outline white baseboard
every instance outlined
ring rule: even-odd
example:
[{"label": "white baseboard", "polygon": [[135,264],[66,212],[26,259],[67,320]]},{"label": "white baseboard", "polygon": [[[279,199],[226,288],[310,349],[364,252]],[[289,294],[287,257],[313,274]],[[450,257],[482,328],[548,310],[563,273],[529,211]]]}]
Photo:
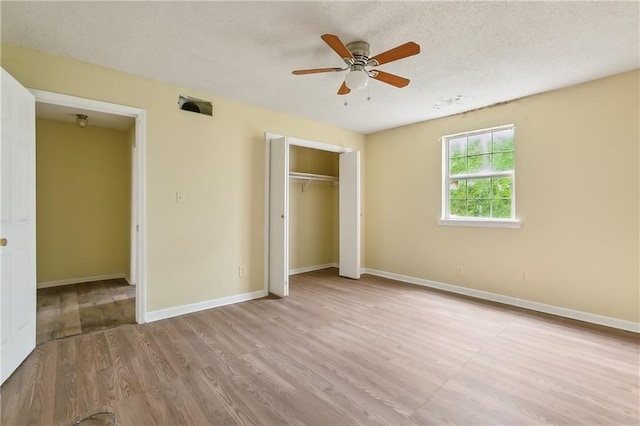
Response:
[{"label": "white baseboard", "polygon": [[127,278],[125,273],[118,273],[116,274],[110,274],[94,276],[73,278],[57,280],[47,281],[37,283],[37,289],[46,288],[80,283],[89,282],[108,280],[115,279]]},{"label": "white baseboard", "polygon": [[148,312],[146,315],[146,322],[151,322],[200,311],[255,299],[264,297],[268,294],[263,290],[247,293],[210,300],[184,305]]},{"label": "white baseboard", "polygon": [[481,299],[519,307],[563,317],[638,333],[640,333],[640,324],[634,322],[566,308],[541,303],[498,294],[424,279],[383,271],[368,268],[364,268],[362,272],[368,274],[436,289]]},{"label": "white baseboard", "polygon": [[328,268],[333,267],[337,267],[340,265],[337,263],[328,263],[326,264],[316,265],[305,267],[300,268],[292,269],[289,270],[289,275],[293,275],[305,273]]}]

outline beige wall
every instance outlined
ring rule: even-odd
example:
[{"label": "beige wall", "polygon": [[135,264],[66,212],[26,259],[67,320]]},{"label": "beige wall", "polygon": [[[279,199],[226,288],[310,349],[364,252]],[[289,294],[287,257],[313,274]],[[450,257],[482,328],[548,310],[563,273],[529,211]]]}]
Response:
[{"label": "beige wall", "polygon": [[[289,268],[294,269],[336,263],[338,258],[338,226],[333,222],[338,220],[338,198],[333,196],[338,193],[338,186],[334,186],[331,182],[313,182],[302,192],[302,182],[297,180],[291,180],[289,189]],[[290,171],[337,176],[339,172],[339,154],[291,145],[290,154]]]},{"label": "beige wall", "polygon": [[[147,111],[147,278],[148,311],[155,310],[261,290],[264,284],[264,187],[265,163],[264,131],[353,148],[364,152],[364,135],[299,117],[228,100],[211,94],[179,87],[97,66],[2,43],[1,65],[25,86],[60,93],[142,108]],[[180,94],[213,101],[214,118],[177,110],[177,99]],[[186,195],[186,203],[175,203],[175,191],[183,191]],[[238,268],[243,265],[247,267],[247,274],[239,278]]]},{"label": "beige wall", "polygon": [[115,274],[128,274],[130,254],[131,166],[131,146],[126,132],[99,128],[91,126],[82,129],[75,124],[40,119],[36,120],[36,186],[37,220],[37,279],[39,283],[51,281]]},{"label": "beige wall", "polygon": [[[640,72],[636,70],[607,78],[456,116],[424,122],[367,136],[366,200],[367,204],[366,267],[472,288],[635,322],[639,321],[639,85]],[[441,136],[510,123],[516,124],[516,181],[518,215],[523,221],[522,229],[494,229],[437,226],[436,222],[441,210]],[[464,267],[464,277],[455,276],[456,266]],[[531,281],[522,279],[525,272],[531,277]]]}]

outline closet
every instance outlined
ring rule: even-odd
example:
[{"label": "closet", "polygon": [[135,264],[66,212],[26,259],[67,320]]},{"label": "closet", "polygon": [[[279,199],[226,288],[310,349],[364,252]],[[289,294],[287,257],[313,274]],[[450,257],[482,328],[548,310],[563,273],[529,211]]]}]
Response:
[{"label": "closet", "polygon": [[339,154],[290,144],[289,154],[289,274],[302,273],[339,264],[339,246],[338,242],[339,222]]},{"label": "closet", "polygon": [[265,256],[267,291],[282,297],[288,296],[288,278],[290,270],[295,273],[334,265],[338,263],[341,276],[358,279],[360,275],[360,177],[359,152],[346,147],[266,134],[266,221],[268,233]]}]

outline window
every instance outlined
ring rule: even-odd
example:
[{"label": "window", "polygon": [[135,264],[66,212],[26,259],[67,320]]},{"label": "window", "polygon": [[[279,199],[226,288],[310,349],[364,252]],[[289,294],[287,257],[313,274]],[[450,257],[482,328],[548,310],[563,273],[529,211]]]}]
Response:
[{"label": "window", "polygon": [[514,125],[509,125],[488,129],[443,137],[443,212],[441,224],[461,224],[475,226],[517,224],[515,213],[515,169],[514,146]]}]

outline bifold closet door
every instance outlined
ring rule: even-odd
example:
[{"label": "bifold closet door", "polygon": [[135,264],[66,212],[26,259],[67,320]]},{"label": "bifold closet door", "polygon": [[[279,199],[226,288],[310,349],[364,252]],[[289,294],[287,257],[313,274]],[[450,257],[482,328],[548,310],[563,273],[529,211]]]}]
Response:
[{"label": "bifold closet door", "polygon": [[288,270],[289,266],[288,245],[289,240],[288,233],[288,206],[289,184],[289,145],[285,137],[270,140],[269,212],[269,288],[269,292],[281,297],[287,296],[289,292],[288,283]]},{"label": "bifold closet door", "polygon": [[340,154],[339,161],[339,262],[339,275],[355,279],[360,279],[360,222],[361,218],[360,197],[360,156],[358,151]]}]

